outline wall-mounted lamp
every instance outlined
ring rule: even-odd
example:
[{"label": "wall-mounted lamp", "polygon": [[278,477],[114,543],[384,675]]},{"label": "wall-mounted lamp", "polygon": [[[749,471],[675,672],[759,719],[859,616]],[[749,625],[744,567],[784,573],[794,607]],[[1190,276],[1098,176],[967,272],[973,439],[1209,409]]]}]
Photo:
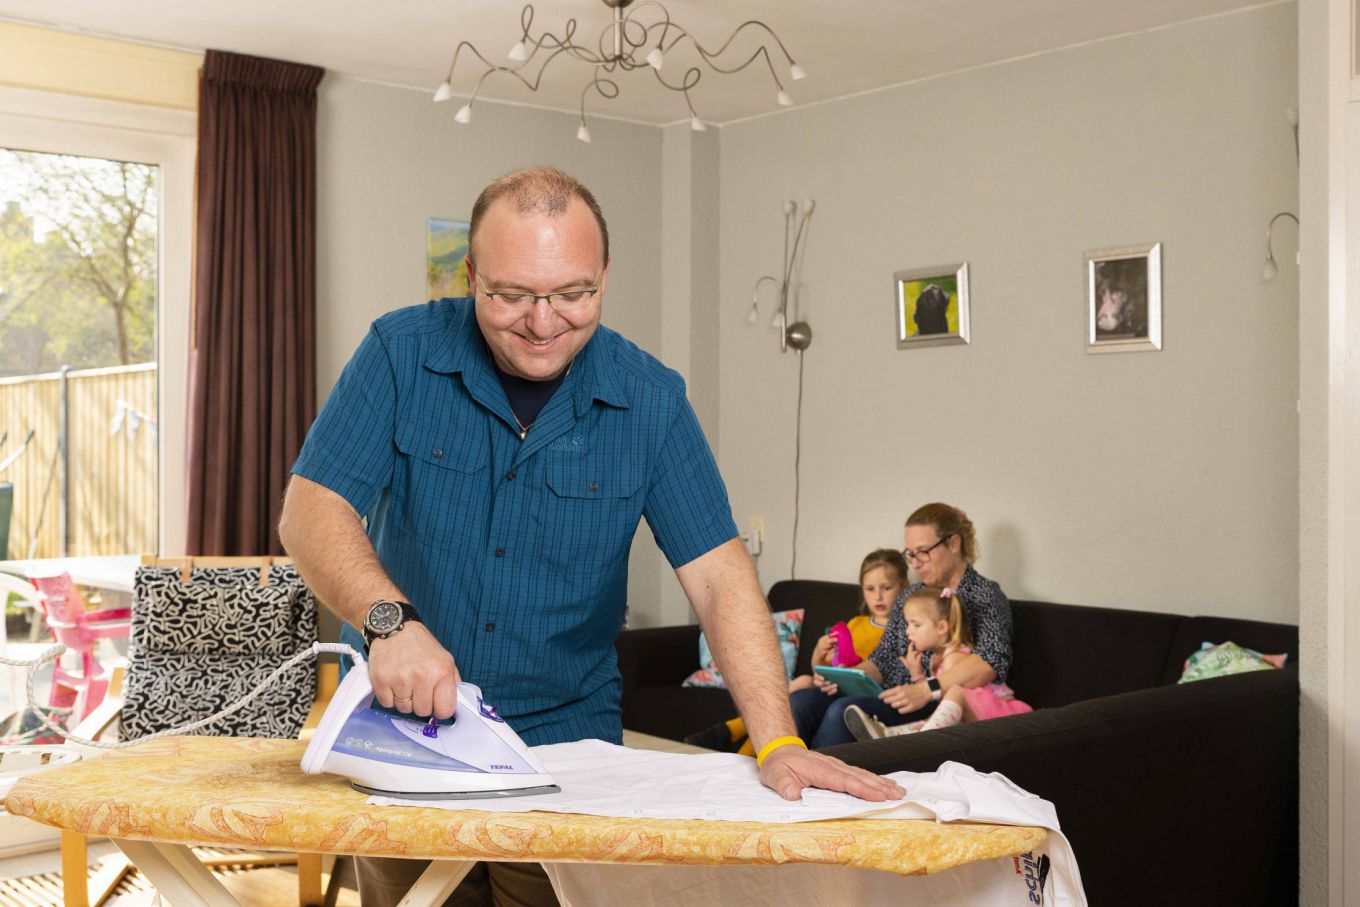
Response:
[{"label": "wall-mounted lamp", "polygon": [[[757,280],[753,289],[751,308],[747,317],[748,323],[757,324],[760,318],[758,302],[760,286],[768,281],[776,286],[777,304],[771,324],[780,330],[780,353],[786,352],[791,348],[798,352],[797,400],[795,412],[793,510],[790,579],[796,578],[797,547],[800,516],[801,465],[801,436],[804,366],[803,352],[810,346],[812,335],[811,327],[804,321],[789,323],[789,306],[791,289],[795,274],[799,272],[799,261],[805,247],[807,228],[815,206],[815,201],[809,198],[800,205],[792,200],[786,200],[783,204],[785,225],[784,238],[784,250],[781,278],[766,274]],[[797,219],[796,231],[793,223]]]},{"label": "wall-mounted lamp", "polygon": [[[1269,222],[1266,233],[1267,241],[1267,253],[1262,274],[1264,280],[1269,281],[1278,275],[1278,268],[1273,255],[1272,241],[1273,237],[1273,228],[1276,222],[1283,217],[1292,218],[1297,226],[1299,222],[1298,217],[1289,211],[1281,211],[1273,216]],[[1296,250],[1296,266],[1299,260],[1299,254]]]},{"label": "wall-mounted lamp", "polygon": [[[791,282],[798,267],[798,260],[805,246],[806,229],[815,207],[815,200],[808,199],[800,206],[790,199],[784,202],[785,227],[782,278],[766,275],[759,278],[753,288],[752,305],[747,317],[748,323],[757,323],[759,319],[758,297],[761,285],[768,280],[776,286],[777,304],[771,324],[780,330],[780,352],[786,352],[790,347],[801,352],[810,346],[812,335],[811,327],[805,322],[788,323],[788,311]],[[798,222],[796,231],[792,228],[796,217]]]}]

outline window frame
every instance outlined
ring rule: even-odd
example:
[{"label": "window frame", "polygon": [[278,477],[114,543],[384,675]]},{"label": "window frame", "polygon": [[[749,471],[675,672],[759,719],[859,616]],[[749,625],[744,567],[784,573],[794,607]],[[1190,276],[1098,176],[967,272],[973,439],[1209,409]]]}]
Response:
[{"label": "window frame", "polygon": [[184,553],[187,534],[187,417],[194,222],[194,189],[197,145],[197,117],[195,112],[0,86],[0,147],[132,161],[160,167],[158,227],[159,286],[156,323],[158,438],[158,553],[164,556]]}]

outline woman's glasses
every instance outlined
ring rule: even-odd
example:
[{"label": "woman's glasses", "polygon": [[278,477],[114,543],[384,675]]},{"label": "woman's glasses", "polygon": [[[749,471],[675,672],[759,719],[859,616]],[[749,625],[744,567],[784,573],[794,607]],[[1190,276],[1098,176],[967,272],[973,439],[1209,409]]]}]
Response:
[{"label": "woman's glasses", "polygon": [[915,550],[908,548],[904,548],[901,552],[904,558],[910,562],[921,563],[928,562],[931,558],[931,553],[948,539],[951,535],[945,535],[939,539],[936,543],[927,547]]}]

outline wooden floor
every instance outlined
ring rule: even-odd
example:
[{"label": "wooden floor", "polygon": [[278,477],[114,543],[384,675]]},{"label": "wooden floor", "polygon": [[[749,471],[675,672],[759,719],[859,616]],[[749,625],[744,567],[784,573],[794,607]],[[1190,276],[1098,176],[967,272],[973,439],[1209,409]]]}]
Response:
[{"label": "wooden floor", "polygon": [[[0,861],[0,904],[4,907],[63,907],[63,895],[59,851],[53,850],[27,856]],[[213,871],[243,907],[286,907],[297,903],[297,879],[295,866],[250,867],[246,868],[227,866]],[[103,907],[154,907],[157,903],[155,890],[136,870],[127,874],[111,896],[104,901]],[[90,845],[91,877],[105,859],[118,859],[117,849],[107,842],[98,842]],[[358,892],[351,887],[339,887],[335,907],[359,907]],[[232,852],[211,848],[194,848],[200,858],[226,855]]]}]

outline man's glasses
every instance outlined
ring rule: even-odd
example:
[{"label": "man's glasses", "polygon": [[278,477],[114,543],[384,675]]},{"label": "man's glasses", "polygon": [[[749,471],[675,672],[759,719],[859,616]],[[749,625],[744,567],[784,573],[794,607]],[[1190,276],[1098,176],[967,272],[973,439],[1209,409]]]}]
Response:
[{"label": "man's glasses", "polygon": [[493,302],[505,309],[518,312],[526,310],[534,305],[541,299],[547,302],[552,309],[560,314],[579,312],[600,290],[599,283],[603,268],[594,281],[594,286],[587,288],[561,291],[545,294],[493,291],[487,290],[481,279],[480,273],[475,274],[477,289]]},{"label": "man's glasses", "polygon": [[904,548],[901,553],[905,559],[911,562],[922,563],[928,562],[931,558],[931,553],[946,541],[951,536],[945,535],[932,545],[921,549],[915,550],[908,548]]}]

